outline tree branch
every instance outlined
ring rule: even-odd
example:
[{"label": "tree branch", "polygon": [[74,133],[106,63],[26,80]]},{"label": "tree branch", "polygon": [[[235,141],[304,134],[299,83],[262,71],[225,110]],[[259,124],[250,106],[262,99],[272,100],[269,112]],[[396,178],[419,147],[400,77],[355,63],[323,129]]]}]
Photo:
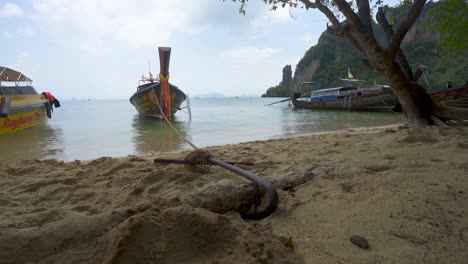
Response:
[{"label": "tree branch", "polygon": [[408,62],[402,50],[400,49],[397,50],[395,61],[396,59],[396,61],[402,69],[402,70],[405,75],[409,80],[414,81],[413,73],[411,67]]},{"label": "tree branch", "polygon": [[427,0],[414,0],[414,1],[407,14],[400,24],[398,28],[394,33],[391,39],[386,51],[389,57],[395,56],[399,49],[402,41],[406,34],[415,22],[424,7]]},{"label": "tree branch", "polygon": [[302,2],[306,8],[307,9],[312,8],[317,9],[323,13],[329,19],[333,26],[335,31],[336,31],[340,30],[341,26],[340,22],[330,9],[319,0],[314,1],[316,2],[312,2],[309,0],[300,0],[300,2]]},{"label": "tree branch", "polygon": [[349,4],[346,0],[334,0],[335,4],[339,7],[338,8],[346,18],[349,22],[351,25],[360,27],[361,26],[361,22],[359,16],[354,12]]},{"label": "tree branch", "polygon": [[367,34],[373,34],[372,23],[372,18],[371,20],[369,1],[367,0],[357,0],[358,12],[362,26],[363,29],[367,31]]},{"label": "tree branch", "polygon": [[[385,14],[386,10],[387,9],[383,7],[379,7],[378,10],[376,17],[377,21],[381,26],[385,34],[386,40],[387,38],[387,43],[390,42],[394,34],[393,30],[392,25],[389,24]],[[401,49],[399,47],[395,55],[395,60],[402,69],[402,71],[407,78],[411,80],[414,80],[413,74],[412,70],[403,53]]]},{"label": "tree branch", "polygon": [[[344,33],[346,37],[357,50],[363,54],[364,58],[371,65],[379,71],[383,70],[381,63],[383,59],[383,50],[375,38],[370,24],[366,25],[367,21],[363,23],[358,15],[354,12],[349,3],[345,0],[334,0],[335,3],[340,11],[346,18],[346,23],[343,23]],[[369,23],[371,23],[369,2],[368,4],[361,3],[360,5],[362,9],[360,11],[363,15],[365,20],[367,19]],[[367,8],[368,14],[364,14]],[[361,1],[368,1],[366,0],[358,0]],[[370,26],[370,29],[366,28]]]},{"label": "tree branch", "polygon": [[337,36],[341,36],[343,35],[343,31],[341,30],[336,30],[334,26],[329,26],[327,22],[326,28],[326,32],[332,35]]},{"label": "tree branch", "polygon": [[376,19],[377,21],[381,26],[385,34],[386,39],[388,44],[393,36],[393,30],[392,25],[389,24],[387,19],[386,18],[385,14],[387,6],[383,7],[379,7],[376,15]]}]

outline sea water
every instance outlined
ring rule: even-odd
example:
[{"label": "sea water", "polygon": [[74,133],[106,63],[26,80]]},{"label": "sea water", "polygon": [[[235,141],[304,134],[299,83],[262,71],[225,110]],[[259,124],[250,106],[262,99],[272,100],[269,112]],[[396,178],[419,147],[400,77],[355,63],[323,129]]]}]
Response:
[{"label": "sea water", "polygon": [[162,120],[140,117],[128,100],[79,100],[61,101],[62,107],[55,109],[51,120],[44,124],[9,134],[0,136],[0,162],[29,159],[49,159],[53,158],[66,161],[98,158],[103,156],[118,157],[130,155],[144,155],[191,148],[186,139],[198,147],[230,144],[258,140],[263,140],[317,132],[343,130],[355,128],[390,125],[405,122],[401,113],[359,112],[297,109],[286,102],[265,106],[285,98],[191,98],[191,117],[186,109],[177,112],[171,121],[174,129]]}]

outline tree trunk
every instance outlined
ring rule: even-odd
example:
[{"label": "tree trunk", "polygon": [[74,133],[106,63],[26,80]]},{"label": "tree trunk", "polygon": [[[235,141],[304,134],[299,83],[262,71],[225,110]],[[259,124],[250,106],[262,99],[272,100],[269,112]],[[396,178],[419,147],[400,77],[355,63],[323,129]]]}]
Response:
[{"label": "tree trunk", "polygon": [[393,64],[393,66],[384,73],[389,80],[393,90],[397,96],[405,114],[409,125],[412,127],[425,127],[434,124],[431,118],[433,102],[431,98],[423,87],[417,83],[409,80],[409,78],[405,76],[397,64]]},{"label": "tree trunk", "polygon": [[425,127],[431,125],[436,125],[433,120],[433,116],[445,120],[450,119],[454,120],[458,119],[463,120],[468,120],[468,109],[448,106],[440,102],[434,101],[423,87],[414,81],[410,80],[396,62],[392,62],[389,67],[387,64],[380,64],[379,66],[386,65],[382,67],[386,69],[380,72],[385,75],[390,82],[393,90],[397,96],[402,107],[409,125],[412,127]]}]

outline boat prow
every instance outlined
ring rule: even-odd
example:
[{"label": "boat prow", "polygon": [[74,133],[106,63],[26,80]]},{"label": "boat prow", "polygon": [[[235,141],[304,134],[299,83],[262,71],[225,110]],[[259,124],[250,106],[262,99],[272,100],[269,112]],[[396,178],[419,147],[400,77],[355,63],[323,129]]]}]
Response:
[{"label": "boat prow", "polygon": [[[139,114],[146,117],[150,117],[164,119],[162,108],[163,108],[164,97],[161,84],[158,80],[158,82],[149,83],[142,85],[138,86],[138,91],[133,94],[130,99],[131,104],[135,107]],[[171,108],[168,117],[172,117],[180,108],[181,105],[186,98],[186,96],[177,86],[171,84],[169,89],[170,95],[170,102]]]},{"label": "boat prow", "polygon": [[154,79],[151,73],[147,79],[144,75],[140,80],[137,90],[130,98],[130,102],[136,109],[140,115],[147,117],[162,118],[160,119],[170,118],[179,110],[181,105],[187,98],[186,94],[176,86],[169,83],[169,65],[171,48],[165,47],[160,47],[158,48],[160,60],[160,73],[159,78]]}]

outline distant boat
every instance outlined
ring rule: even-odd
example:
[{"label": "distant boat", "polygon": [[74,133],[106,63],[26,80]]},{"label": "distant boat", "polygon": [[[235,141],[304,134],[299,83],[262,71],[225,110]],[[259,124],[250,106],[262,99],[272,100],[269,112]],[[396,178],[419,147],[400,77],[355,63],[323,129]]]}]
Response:
[{"label": "distant boat", "polygon": [[160,71],[159,78],[154,78],[150,71],[149,77],[142,76],[139,82],[136,92],[131,96],[130,100],[131,104],[135,107],[139,114],[146,117],[152,117],[164,119],[164,117],[171,118],[180,108],[181,104],[185,101],[187,97],[185,93],[181,91],[178,87],[169,83],[169,67],[171,47],[159,47]]},{"label": "distant boat", "polygon": [[[337,110],[360,111],[392,111],[395,106],[398,102],[398,98],[393,92],[390,86],[382,85],[374,85],[374,87],[364,88],[356,88],[358,87],[348,86],[336,87],[332,88],[313,90],[310,98],[304,99],[300,98],[301,93],[295,93],[292,98],[292,103],[296,108],[315,109]],[[349,78],[347,79],[340,79],[348,83],[357,82],[362,82],[362,80]],[[314,85],[319,83],[313,82],[304,82],[304,84]]]},{"label": "distant boat", "polygon": [[45,122],[52,117],[53,106],[60,107],[60,102],[51,94],[47,92],[40,94],[32,87],[32,80],[20,72],[6,67],[0,66],[0,135],[6,134],[28,128]]}]

